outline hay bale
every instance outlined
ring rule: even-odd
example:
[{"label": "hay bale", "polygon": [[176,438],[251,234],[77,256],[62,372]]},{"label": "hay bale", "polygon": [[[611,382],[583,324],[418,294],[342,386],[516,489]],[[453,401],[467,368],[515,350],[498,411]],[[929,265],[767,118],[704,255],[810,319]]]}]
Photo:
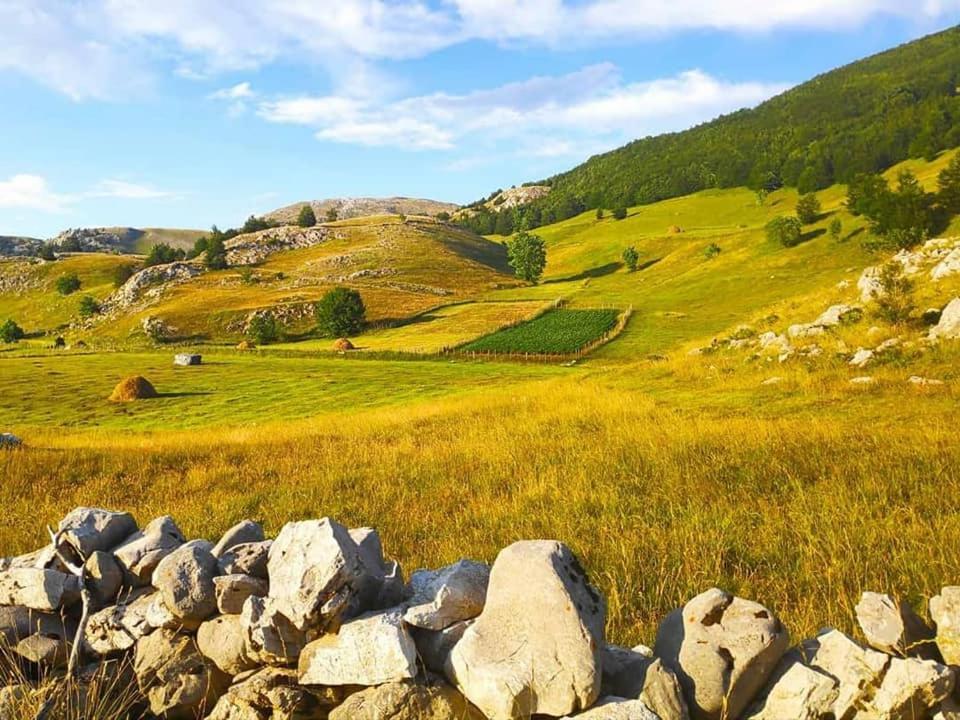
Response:
[{"label": "hay bale", "polygon": [[255,348],[255,344],[251,341],[243,340],[237,344],[236,349],[243,351],[247,350],[251,350]]},{"label": "hay bale", "polygon": [[672,235],[679,234],[684,232],[681,226],[675,225],[671,225],[668,229],[668,233]]},{"label": "hay bale", "polygon": [[335,351],[342,352],[352,350],[356,348],[348,338],[340,338],[335,341],[333,347]]},{"label": "hay bale", "polygon": [[115,402],[127,402],[142,399],[159,397],[154,387],[148,380],[141,376],[130,376],[121,381],[114,389],[110,396],[109,400]]}]

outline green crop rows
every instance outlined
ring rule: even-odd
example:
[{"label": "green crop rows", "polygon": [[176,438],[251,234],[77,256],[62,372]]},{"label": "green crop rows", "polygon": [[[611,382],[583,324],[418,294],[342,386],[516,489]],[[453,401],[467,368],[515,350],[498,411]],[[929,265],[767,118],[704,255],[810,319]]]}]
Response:
[{"label": "green crop rows", "polygon": [[527,322],[495,332],[466,344],[460,349],[470,352],[557,354],[573,354],[600,338],[615,327],[621,311],[614,309],[555,309]]}]

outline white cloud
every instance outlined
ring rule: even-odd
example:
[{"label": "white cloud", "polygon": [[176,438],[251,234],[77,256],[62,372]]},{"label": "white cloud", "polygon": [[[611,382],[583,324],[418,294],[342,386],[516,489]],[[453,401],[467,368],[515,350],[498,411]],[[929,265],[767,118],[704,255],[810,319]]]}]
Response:
[{"label": "white cloud", "polygon": [[240,100],[253,98],[257,94],[253,91],[249,82],[241,82],[231,87],[220,89],[209,95],[210,99],[223,100]]},{"label": "white cloud", "polygon": [[137,184],[119,180],[108,180],[100,181],[91,191],[83,194],[87,197],[103,197],[138,200],[161,199],[176,197],[175,193],[156,189],[148,185]]},{"label": "white cloud", "polygon": [[67,196],[59,195],[51,191],[45,179],[41,176],[26,174],[17,174],[4,181],[0,181],[0,207],[7,208],[27,209],[45,212],[57,213],[65,211],[72,199]]}]

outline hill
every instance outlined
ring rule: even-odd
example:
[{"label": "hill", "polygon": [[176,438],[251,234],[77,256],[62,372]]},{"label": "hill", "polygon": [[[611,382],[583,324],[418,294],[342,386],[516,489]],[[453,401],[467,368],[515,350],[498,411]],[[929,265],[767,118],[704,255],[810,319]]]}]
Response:
[{"label": "hill", "polygon": [[27,256],[35,255],[39,250],[44,241],[34,238],[15,236],[0,236],[0,257]]},{"label": "hill", "polygon": [[47,242],[59,250],[79,252],[100,252],[130,254],[146,254],[155,245],[164,243],[176,248],[187,250],[192,248],[196,239],[204,235],[204,231],[184,229],[158,228],[105,227],[101,228],[78,228],[65,230]]},{"label": "hill", "polygon": [[[953,28],[818,76],[750,110],[743,110],[681,132],[640,139],[614,151],[590,158],[587,162],[542,182],[553,187],[549,196],[532,203],[526,217],[532,227],[568,218],[588,209],[634,206],[687,195],[704,190],[745,186],[772,190],[785,185],[806,192],[848,182],[859,173],[881,171],[909,158],[934,158],[938,151],[960,145],[960,99],[957,95],[960,61],[960,28]],[[495,227],[496,217],[475,219],[469,226],[484,233]]]},{"label": "hill", "polygon": [[336,211],[339,220],[382,215],[435,216],[442,212],[452,213],[459,207],[455,204],[432,200],[401,197],[391,198],[337,198],[309,201],[302,201],[270,212],[265,215],[265,219],[282,224],[290,224],[295,222],[302,207],[308,204],[312,206],[317,218],[322,221],[331,209]]}]

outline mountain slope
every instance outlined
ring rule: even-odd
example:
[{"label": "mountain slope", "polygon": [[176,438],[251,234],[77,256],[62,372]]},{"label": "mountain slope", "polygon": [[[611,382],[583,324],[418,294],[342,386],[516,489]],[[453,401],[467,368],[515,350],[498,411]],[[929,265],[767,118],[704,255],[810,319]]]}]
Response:
[{"label": "mountain slope", "polygon": [[78,228],[65,230],[47,242],[58,249],[68,251],[91,252],[109,252],[125,254],[146,254],[153,246],[162,243],[184,250],[192,248],[197,238],[205,234],[204,231],[187,229],[114,227]]},{"label": "mountain slope", "polygon": [[300,211],[307,204],[311,205],[318,220],[323,220],[331,209],[335,210],[339,220],[382,215],[406,215],[435,216],[442,212],[452,213],[457,209],[457,205],[433,200],[402,197],[390,198],[334,198],[299,202],[270,212],[265,215],[266,219],[283,224],[295,223]]}]

